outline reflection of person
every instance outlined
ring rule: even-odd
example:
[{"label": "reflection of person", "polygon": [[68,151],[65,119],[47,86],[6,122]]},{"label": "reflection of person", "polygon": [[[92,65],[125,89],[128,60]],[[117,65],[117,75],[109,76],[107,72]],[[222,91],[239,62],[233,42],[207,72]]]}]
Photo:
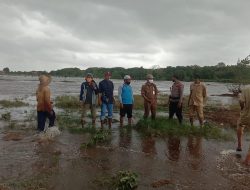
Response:
[{"label": "reflection of person", "polygon": [[101,106],[101,117],[100,115],[101,123],[101,127],[103,127],[104,123],[105,116],[106,112],[107,109],[108,113],[108,124],[110,129],[112,124],[113,109],[114,95],[113,97],[114,86],[113,82],[110,80],[111,76],[111,74],[110,72],[106,72],[104,76],[104,80],[102,80],[99,84],[99,92],[100,94],[99,99],[99,103]]},{"label": "reflection of person", "polygon": [[48,86],[49,85],[51,81],[51,77],[45,75],[41,75],[39,78],[40,83],[36,92],[37,104],[37,112],[38,130],[40,131],[44,131],[45,127],[46,120],[48,117],[49,121],[49,127],[50,127],[54,126],[55,118],[56,118],[55,113],[52,106],[51,98],[51,94],[50,89]]},{"label": "reflection of person", "polygon": [[127,114],[128,122],[129,125],[131,125],[132,121],[132,112],[134,100],[132,87],[131,87],[130,83],[131,81],[131,77],[128,75],[127,74],[124,78],[124,83],[123,85],[119,87],[118,91],[118,95],[120,104],[120,125],[123,126],[123,121],[126,114]]},{"label": "reflection of person", "polygon": [[82,120],[81,118],[82,124],[82,128],[86,122],[86,113],[89,108],[91,111],[92,124],[93,126],[95,125],[96,115],[96,104],[98,93],[98,89],[97,85],[93,79],[93,75],[90,73],[88,73],[85,78],[86,81],[81,84],[80,98],[80,102],[82,110]]},{"label": "reflection of person", "polygon": [[153,75],[149,74],[148,74],[146,78],[147,78],[147,82],[142,86],[141,90],[141,94],[144,99],[144,118],[148,118],[150,112],[151,110],[151,118],[154,119],[155,119],[156,115],[157,99],[157,95],[159,91],[158,90],[156,86],[153,81]]},{"label": "reflection of person", "polygon": [[129,128],[125,130],[122,128],[120,128],[119,133],[119,146],[125,148],[129,148],[131,145],[132,134],[132,130],[133,129]]},{"label": "reflection of person", "polygon": [[168,152],[169,154],[168,158],[173,161],[177,161],[179,160],[180,152],[180,138],[176,137],[171,137],[171,135],[168,139],[167,144],[168,142]]},{"label": "reflection of person", "polygon": [[155,139],[151,136],[147,137],[146,137],[142,139],[142,152],[146,153],[147,154],[153,154],[153,155],[157,154],[155,146]]},{"label": "reflection of person", "polygon": [[200,137],[189,137],[188,140],[187,147],[190,154],[191,155],[197,158],[200,158],[201,156],[202,146],[201,148],[202,144],[202,138]]},{"label": "reflection of person", "polygon": [[[241,112],[240,117],[238,123],[237,131],[238,143],[237,151],[241,151],[242,149],[242,138],[243,132],[245,127],[249,127],[250,125],[250,88],[247,88],[243,90],[239,101],[241,109]],[[246,161],[247,165],[250,161],[250,155],[248,155],[245,161]]]},{"label": "reflection of person", "polygon": [[173,74],[172,81],[174,82],[171,88],[171,95],[169,97],[169,119],[172,119],[175,113],[178,119],[180,124],[181,124],[183,119],[182,112],[182,107],[183,95],[184,85],[178,80],[178,76],[174,75]]},{"label": "reflection of person", "polygon": [[204,84],[200,81],[200,77],[197,75],[195,75],[195,81],[190,86],[190,93],[188,102],[189,108],[189,110],[190,124],[193,125],[194,115],[195,111],[196,112],[199,120],[200,125],[202,128],[204,121],[204,116],[203,109],[207,95],[206,88]]}]

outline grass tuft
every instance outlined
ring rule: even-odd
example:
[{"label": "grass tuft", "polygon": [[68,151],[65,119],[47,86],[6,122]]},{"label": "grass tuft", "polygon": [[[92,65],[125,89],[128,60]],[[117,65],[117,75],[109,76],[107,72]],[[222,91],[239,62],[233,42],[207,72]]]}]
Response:
[{"label": "grass tuft", "polygon": [[28,106],[28,104],[18,99],[14,99],[16,100],[11,101],[13,100],[0,100],[0,105],[3,107],[8,108],[15,107],[19,107]]},{"label": "grass tuft", "polygon": [[59,108],[68,109],[78,109],[80,106],[79,102],[79,98],[75,96],[71,96],[66,95],[62,96],[57,96],[55,100],[55,106]]},{"label": "grass tuft", "polygon": [[217,127],[208,125],[208,124],[203,127],[192,126],[185,124],[180,125],[176,120],[169,120],[165,118],[161,117],[159,117],[155,119],[157,120],[143,119],[142,119],[136,124],[135,128],[140,132],[145,135],[164,136],[170,136],[168,135],[175,136],[201,136],[208,139],[215,139],[230,140],[232,139],[232,135],[223,131],[222,129]]}]

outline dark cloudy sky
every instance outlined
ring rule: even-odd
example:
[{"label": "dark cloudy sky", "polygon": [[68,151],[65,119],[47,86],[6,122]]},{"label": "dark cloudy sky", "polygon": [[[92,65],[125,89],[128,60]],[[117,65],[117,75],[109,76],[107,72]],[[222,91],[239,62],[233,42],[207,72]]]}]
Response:
[{"label": "dark cloudy sky", "polygon": [[0,0],[0,68],[8,67],[12,70],[51,70],[69,67],[77,67],[84,69],[91,67],[136,67],[141,66],[149,68],[157,64],[161,67],[191,65],[215,65],[222,60],[227,64],[235,64],[238,58],[245,58],[250,52],[250,26],[249,22],[250,14],[250,0],[121,0],[4,0]]}]

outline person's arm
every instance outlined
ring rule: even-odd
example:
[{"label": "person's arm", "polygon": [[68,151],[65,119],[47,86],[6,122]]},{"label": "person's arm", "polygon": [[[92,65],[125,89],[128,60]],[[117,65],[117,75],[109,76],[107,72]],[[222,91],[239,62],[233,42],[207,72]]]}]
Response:
[{"label": "person's arm", "polygon": [[188,107],[190,104],[190,102],[192,94],[192,85],[190,85],[190,94],[188,100]]},{"label": "person's arm", "polygon": [[83,97],[84,89],[84,85],[83,82],[81,86],[79,99],[81,101],[83,101]]},{"label": "person's arm", "polygon": [[241,110],[243,110],[245,106],[245,98],[244,93],[242,93],[239,99],[239,102]]},{"label": "person's arm", "polygon": [[44,101],[45,105],[45,110],[50,113],[52,112],[52,107],[50,97],[51,93],[50,95],[50,89],[48,88],[46,88],[44,92],[45,94],[45,103]]},{"label": "person's arm", "polygon": [[182,83],[179,90],[180,92],[180,99],[178,105],[180,107],[182,105],[183,101],[184,85]]},{"label": "person's arm", "polygon": [[121,105],[122,103],[122,86],[119,86],[118,91],[118,99]]},{"label": "person's arm", "polygon": [[102,100],[101,99],[103,91],[102,83],[100,81],[99,86],[99,90],[98,103],[100,106],[102,104]]},{"label": "person's arm", "polygon": [[206,104],[207,98],[207,92],[206,87],[207,86],[203,85],[203,94],[204,104]]},{"label": "person's arm", "polygon": [[152,102],[146,97],[145,93],[145,89],[144,84],[141,89],[141,94],[144,99],[149,102]]}]

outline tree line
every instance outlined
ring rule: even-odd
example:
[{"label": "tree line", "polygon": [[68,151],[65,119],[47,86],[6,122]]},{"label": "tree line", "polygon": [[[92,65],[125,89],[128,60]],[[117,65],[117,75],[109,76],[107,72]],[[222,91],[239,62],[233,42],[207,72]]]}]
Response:
[{"label": "tree line", "polygon": [[137,67],[125,69],[126,68],[118,67],[109,68],[95,67],[89,68],[85,70],[82,70],[78,68],[66,68],[49,72],[43,71],[21,72],[13,72],[8,69],[4,68],[5,71],[8,71],[8,74],[13,75],[30,75],[49,74],[53,76],[62,77],[82,77],[88,73],[92,73],[95,78],[103,78],[104,73],[108,71],[112,72],[112,79],[123,79],[124,75],[129,74],[135,80],[144,80],[147,74],[153,74],[156,80],[170,80],[173,74],[179,76],[180,80],[189,81],[193,80],[195,75],[199,75],[202,80],[207,81],[227,82],[246,83],[250,83],[250,68],[249,64],[238,63],[237,65],[227,65],[227,66],[223,63],[219,63],[215,66],[205,66],[203,67],[195,65],[193,66],[179,66],[173,67],[169,66],[165,68],[148,69],[141,67]]}]

